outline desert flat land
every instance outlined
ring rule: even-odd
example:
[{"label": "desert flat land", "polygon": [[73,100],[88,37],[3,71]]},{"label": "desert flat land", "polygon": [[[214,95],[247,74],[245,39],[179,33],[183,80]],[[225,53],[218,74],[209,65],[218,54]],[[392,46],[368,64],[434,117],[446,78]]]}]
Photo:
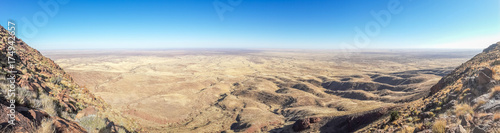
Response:
[{"label": "desert flat land", "polygon": [[52,59],[74,78],[76,82],[87,87],[96,95],[101,97],[115,109],[138,122],[148,131],[155,132],[165,131],[170,132],[209,132],[230,130],[237,131],[287,131],[295,120],[306,117],[321,116],[337,116],[362,112],[417,99],[427,94],[431,86],[437,83],[440,78],[462,63],[481,51],[479,50],[361,50],[346,52],[335,50],[247,50],[225,49],[178,49],[176,50],[144,50],[140,51],[118,50],[54,50],[42,51],[43,55]]}]

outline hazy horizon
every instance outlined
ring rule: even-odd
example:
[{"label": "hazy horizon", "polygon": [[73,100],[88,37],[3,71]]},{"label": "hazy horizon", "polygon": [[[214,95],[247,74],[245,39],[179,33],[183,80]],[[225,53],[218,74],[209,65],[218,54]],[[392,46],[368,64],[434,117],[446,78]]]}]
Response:
[{"label": "hazy horizon", "polygon": [[18,1],[3,1],[1,5],[10,5],[0,9],[3,14],[0,18],[0,24],[5,26],[10,19],[16,23],[18,36],[36,49],[147,49],[198,48],[263,49],[436,49],[483,49],[500,40],[500,1],[492,0],[478,2],[469,0],[460,2],[449,0],[438,1],[424,0],[413,1],[409,0],[395,0],[373,1],[362,0],[350,1],[316,1],[296,0],[290,1],[274,0],[270,1],[256,0],[222,1],[224,0],[204,1],[140,1],[136,0],[120,1],[99,1],[57,0],[42,1],[20,0]]}]

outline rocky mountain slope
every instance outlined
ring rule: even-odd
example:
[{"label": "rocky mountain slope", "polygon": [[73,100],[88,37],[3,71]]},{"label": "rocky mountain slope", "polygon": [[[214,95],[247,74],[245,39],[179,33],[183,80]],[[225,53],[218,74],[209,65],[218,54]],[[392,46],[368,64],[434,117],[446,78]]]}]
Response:
[{"label": "rocky mountain slope", "polygon": [[[14,41],[8,37],[12,37],[6,29],[0,26],[0,61],[2,68],[0,71],[1,75],[0,114],[0,132],[66,132],[70,133],[83,132],[132,132],[141,130],[128,119],[122,117],[117,113],[109,109],[109,105],[106,105],[101,98],[96,97],[85,88],[80,86],[74,82],[72,78],[61,68],[50,59],[45,57],[38,51],[32,48],[18,38],[15,39],[15,44],[9,48],[9,41]],[[15,58],[15,67],[11,69],[8,61],[12,61]],[[14,80],[8,80],[12,75],[15,79],[15,83],[11,84]],[[12,50],[16,53],[12,55],[6,51]],[[16,121],[9,125],[10,118]],[[12,70],[17,71],[14,75],[9,73]],[[15,86],[11,92],[9,90],[11,86]],[[13,91],[15,95],[10,95]],[[15,100],[12,104],[10,100]]]},{"label": "rocky mountain slope", "polygon": [[464,132],[483,133],[493,133],[500,132],[500,74],[500,41],[483,50],[483,52],[477,55],[457,68],[449,74],[441,79],[437,84],[432,87],[428,96],[396,108],[392,111],[387,113],[385,117],[362,129],[358,132],[436,132],[440,133],[447,132],[466,133]]}]

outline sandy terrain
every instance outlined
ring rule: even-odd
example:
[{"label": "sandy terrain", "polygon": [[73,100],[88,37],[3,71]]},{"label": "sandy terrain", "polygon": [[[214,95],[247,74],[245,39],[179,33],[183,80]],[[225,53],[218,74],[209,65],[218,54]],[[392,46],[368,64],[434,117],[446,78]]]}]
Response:
[{"label": "sandy terrain", "polygon": [[76,82],[87,87],[96,95],[101,97],[115,109],[136,120],[148,131],[185,131],[198,132],[231,130],[236,131],[253,131],[288,130],[295,120],[306,117],[317,116],[336,116],[361,112],[413,100],[427,94],[429,88],[450,71],[481,51],[478,50],[367,50],[348,53],[332,50],[209,50],[193,50],[95,51],[72,51],[68,50],[52,51],[41,51],[44,55],[52,59],[74,78]]}]

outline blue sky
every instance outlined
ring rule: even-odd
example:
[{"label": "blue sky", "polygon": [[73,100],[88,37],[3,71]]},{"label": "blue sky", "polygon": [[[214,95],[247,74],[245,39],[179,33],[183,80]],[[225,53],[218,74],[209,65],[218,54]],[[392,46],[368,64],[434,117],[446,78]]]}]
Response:
[{"label": "blue sky", "polygon": [[[319,49],[359,48],[364,49],[453,48],[484,48],[491,44],[500,40],[500,1],[496,0],[385,0],[241,0],[240,4],[237,0],[151,0],[58,0],[1,0],[0,5],[0,24],[6,28],[7,20],[15,20],[17,28],[16,34],[34,48],[41,49],[137,49],[192,48],[296,48]],[[388,12],[392,18],[384,27],[371,12],[377,13]],[[216,7],[223,9],[232,9],[219,14]],[[395,13],[388,11],[396,6],[399,12]],[[53,3],[47,6],[38,3]],[[57,12],[49,12],[57,8]],[[362,33],[355,31],[357,27]],[[43,7],[49,7],[47,12]],[[383,17],[379,17],[384,20],[390,20]],[[366,38],[360,37],[364,33]]]}]

